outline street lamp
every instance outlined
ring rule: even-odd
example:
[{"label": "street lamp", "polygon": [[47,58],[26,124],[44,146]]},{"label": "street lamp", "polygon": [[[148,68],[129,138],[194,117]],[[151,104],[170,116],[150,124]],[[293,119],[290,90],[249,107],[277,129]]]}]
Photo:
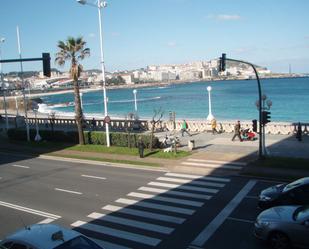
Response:
[{"label": "street lamp", "polygon": [[[97,8],[98,10],[99,23],[100,43],[101,64],[101,68],[103,81],[103,86],[104,106],[104,115],[106,119],[108,120],[109,118],[110,117],[106,118],[108,116],[107,105],[106,86],[105,71],[104,60],[103,45],[103,41],[101,13],[101,8],[103,8],[107,6],[107,4],[105,1],[99,0],[97,2],[97,4],[93,4],[89,3],[85,0],[75,0],[79,3],[83,5],[89,5]],[[109,126],[109,122],[105,122],[106,134],[106,141],[107,147],[110,147]]]},{"label": "street lamp", "polygon": [[137,90],[135,89],[133,91],[134,97],[135,109],[136,114],[137,112]]},{"label": "street lamp", "polygon": [[[0,64],[0,69],[1,79],[3,96],[3,100],[4,104],[3,102],[5,112],[6,126],[6,131],[8,131],[8,116],[7,112],[6,97],[5,86],[3,77],[2,64],[1,62]],[[0,38],[0,60],[2,59],[1,56],[1,43],[4,43],[5,42],[5,38]]]},{"label": "street lamp", "polygon": [[42,141],[40,140],[42,139],[39,133],[39,128],[38,124],[37,115],[38,110],[37,109],[33,109],[35,116],[36,130],[36,135],[34,139],[36,142]]},{"label": "street lamp", "polygon": [[214,119],[214,116],[212,115],[211,104],[211,97],[210,93],[212,89],[211,86],[208,86],[207,89],[208,93],[209,107],[209,113],[207,117],[207,120],[210,121]]}]

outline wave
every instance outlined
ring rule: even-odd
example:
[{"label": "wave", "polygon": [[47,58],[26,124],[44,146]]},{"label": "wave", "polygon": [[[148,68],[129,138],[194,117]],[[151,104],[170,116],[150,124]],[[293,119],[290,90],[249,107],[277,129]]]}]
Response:
[{"label": "wave", "polygon": [[156,87],[152,87],[140,88],[139,90],[145,91],[152,90],[164,89],[168,89],[172,87],[170,86],[160,86]]},{"label": "wave", "polygon": [[[149,98],[143,98],[137,99],[137,102],[142,102],[154,100],[161,99],[161,97],[159,96],[155,97]],[[129,103],[134,102],[134,99],[130,99],[128,100],[119,100],[109,101],[109,103]]]}]

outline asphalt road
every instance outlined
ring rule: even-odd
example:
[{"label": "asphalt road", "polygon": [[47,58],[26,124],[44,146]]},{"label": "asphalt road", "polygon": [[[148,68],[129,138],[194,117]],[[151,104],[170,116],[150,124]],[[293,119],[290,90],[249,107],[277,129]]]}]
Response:
[{"label": "asphalt road", "polygon": [[[186,174],[177,174],[170,172],[114,167],[32,158],[17,157],[13,155],[0,153],[0,217],[1,223],[0,238],[26,225],[37,223],[56,223],[79,231],[95,239],[107,248],[120,249],[136,248],[140,249],[159,248],[173,249],[192,248],[210,248],[214,249],[233,248],[252,248],[256,249],[265,248],[265,244],[258,242],[252,235],[253,223],[259,211],[256,207],[259,190],[277,183],[232,176],[221,177],[215,176],[202,176]],[[9,156],[10,163],[6,162]]]}]

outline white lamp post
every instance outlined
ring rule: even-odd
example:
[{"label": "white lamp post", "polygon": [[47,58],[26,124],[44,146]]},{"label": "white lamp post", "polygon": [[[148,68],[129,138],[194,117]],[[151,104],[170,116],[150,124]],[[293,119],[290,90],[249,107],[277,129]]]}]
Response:
[{"label": "white lamp post", "polygon": [[[105,71],[104,60],[103,45],[103,41],[101,13],[101,8],[103,8],[107,6],[107,4],[105,1],[99,0],[97,2],[97,4],[93,4],[89,3],[85,0],[75,0],[79,3],[85,5],[85,4],[99,8],[98,9],[99,25],[100,38],[100,42],[101,62],[101,67],[103,82],[103,87],[104,107],[104,116],[106,117],[108,116],[107,105],[106,86]],[[110,147],[109,127],[109,123],[107,122],[105,123],[106,131],[106,141],[107,147]]]},{"label": "white lamp post", "polygon": [[80,98],[81,106],[82,112],[83,110],[83,102],[82,98],[83,94],[82,92],[78,93],[80,94]]},{"label": "white lamp post", "polygon": [[135,89],[133,90],[134,98],[135,108],[135,112],[137,112],[137,90]]},{"label": "white lamp post", "polygon": [[215,118],[214,117],[212,114],[211,101],[211,95],[210,93],[212,89],[211,86],[208,86],[207,89],[208,93],[209,105],[209,113],[207,117],[207,120],[210,121]]},{"label": "white lamp post", "polygon": [[37,142],[38,142],[42,139],[39,133],[39,129],[37,117],[37,111],[39,110],[35,109],[33,110],[35,115],[36,130],[36,135],[34,140]]},{"label": "white lamp post", "polygon": [[[6,126],[6,131],[8,131],[8,126],[9,128],[8,121],[7,107],[6,100],[6,93],[4,88],[5,86],[3,76],[2,67],[2,63],[0,63],[0,72],[3,94],[3,100],[4,104],[3,102],[5,112]],[[0,46],[2,42],[3,44],[5,40],[5,39],[6,38],[0,38]],[[0,48],[0,60],[2,59],[1,54],[1,45]]]},{"label": "white lamp post", "polygon": [[18,107],[18,103],[17,96],[15,96],[15,103],[16,113],[16,117],[19,116]]}]

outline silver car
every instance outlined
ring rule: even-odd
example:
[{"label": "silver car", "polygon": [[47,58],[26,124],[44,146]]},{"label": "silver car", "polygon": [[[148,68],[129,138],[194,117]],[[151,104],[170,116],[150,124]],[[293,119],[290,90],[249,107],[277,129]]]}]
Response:
[{"label": "silver car", "polygon": [[258,238],[266,241],[275,249],[285,249],[290,247],[288,246],[295,246],[305,248],[309,248],[309,206],[278,206],[266,210],[260,213],[256,220],[254,230],[254,235]]}]

